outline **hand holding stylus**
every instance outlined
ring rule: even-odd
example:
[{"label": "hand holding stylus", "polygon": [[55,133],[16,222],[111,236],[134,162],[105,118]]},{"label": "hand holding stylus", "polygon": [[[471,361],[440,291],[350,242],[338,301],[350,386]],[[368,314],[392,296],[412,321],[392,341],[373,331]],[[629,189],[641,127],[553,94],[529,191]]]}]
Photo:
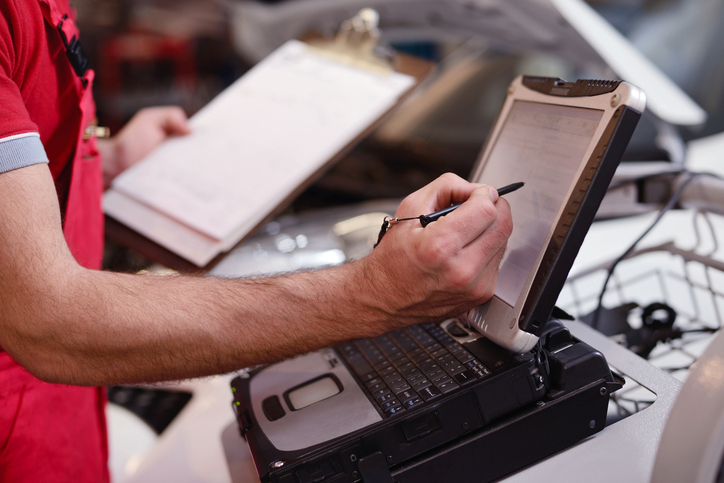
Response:
[{"label": "hand holding stylus", "polygon": [[[390,226],[399,222],[419,219],[422,226],[425,227],[430,223],[436,221],[441,217],[450,213],[462,205],[462,203],[457,203],[446,208],[427,215],[421,215],[417,217],[401,218],[394,218],[386,217],[383,222],[377,241],[374,246],[375,248],[380,242]],[[514,192],[524,186],[524,182],[516,182],[497,189],[498,197]]]}]

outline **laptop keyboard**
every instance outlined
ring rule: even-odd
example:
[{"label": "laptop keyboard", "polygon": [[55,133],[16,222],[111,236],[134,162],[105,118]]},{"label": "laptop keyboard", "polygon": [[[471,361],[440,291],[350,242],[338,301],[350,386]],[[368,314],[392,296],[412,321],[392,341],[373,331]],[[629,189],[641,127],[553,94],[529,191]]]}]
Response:
[{"label": "laptop keyboard", "polygon": [[436,324],[423,324],[394,331],[372,339],[364,339],[341,344],[338,350],[362,382],[383,413],[389,416],[433,402],[441,396],[486,376],[490,371],[487,367]]}]

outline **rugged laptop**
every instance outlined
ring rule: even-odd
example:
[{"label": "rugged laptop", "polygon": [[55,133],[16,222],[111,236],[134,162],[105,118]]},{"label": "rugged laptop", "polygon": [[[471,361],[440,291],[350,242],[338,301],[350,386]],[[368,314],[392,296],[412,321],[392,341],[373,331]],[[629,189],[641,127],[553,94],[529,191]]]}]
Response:
[{"label": "rugged laptop", "polygon": [[514,223],[493,299],[455,320],[409,327],[372,339],[354,341],[257,369],[233,380],[234,406],[242,435],[247,439],[261,480],[281,482],[356,481],[488,481],[502,477],[603,429],[609,393],[621,386],[600,353],[573,338],[559,321],[551,317],[556,299],[645,105],[645,95],[635,86],[619,81],[580,80],[572,84],[555,78],[519,77],[510,85],[507,99],[470,179],[499,187],[522,180],[526,187],[505,197],[511,205]]}]

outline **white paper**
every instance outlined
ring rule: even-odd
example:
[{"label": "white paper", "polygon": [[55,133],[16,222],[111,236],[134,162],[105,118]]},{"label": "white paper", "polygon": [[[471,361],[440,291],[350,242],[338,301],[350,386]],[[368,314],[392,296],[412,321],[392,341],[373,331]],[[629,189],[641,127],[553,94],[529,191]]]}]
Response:
[{"label": "white paper", "polygon": [[[395,73],[381,75],[338,63],[310,52],[306,44],[291,40],[256,66],[190,119],[193,134],[167,141],[140,163],[113,180],[112,189],[215,240],[228,248],[255,227],[302,183],[395,104],[401,95],[413,85],[414,77]],[[146,228],[144,235],[165,246],[163,235]],[[106,212],[117,219],[112,206],[106,205]]]}]

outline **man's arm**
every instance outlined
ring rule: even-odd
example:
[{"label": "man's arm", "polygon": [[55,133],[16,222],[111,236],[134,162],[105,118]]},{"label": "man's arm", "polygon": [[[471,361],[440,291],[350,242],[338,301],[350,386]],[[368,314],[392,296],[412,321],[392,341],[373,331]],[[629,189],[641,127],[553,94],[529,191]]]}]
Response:
[{"label": "man's arm", "polygon": [[225,372],[263,362],[272,361],[354,338],[372,336],[413,323],[437,320],[460,313],[492,296],[500,259],[512,228],[508,204],[486,186],[472,185],[453,175],[447,175],[406,198],[399,208],[398,217],[427,213],[458,202],[468,200],[461,208],[424,229],[416,223],[394,225],[376,250],[366,258],[328,270],[252,280],[217,280],[189,276],[159,277],[119,274],[86,270],[74,261],[63,239],[56,193],[47,165],[39,164],[0,174],[0,345],[36,376],[47,381],[86,385],[178,379]]}]

